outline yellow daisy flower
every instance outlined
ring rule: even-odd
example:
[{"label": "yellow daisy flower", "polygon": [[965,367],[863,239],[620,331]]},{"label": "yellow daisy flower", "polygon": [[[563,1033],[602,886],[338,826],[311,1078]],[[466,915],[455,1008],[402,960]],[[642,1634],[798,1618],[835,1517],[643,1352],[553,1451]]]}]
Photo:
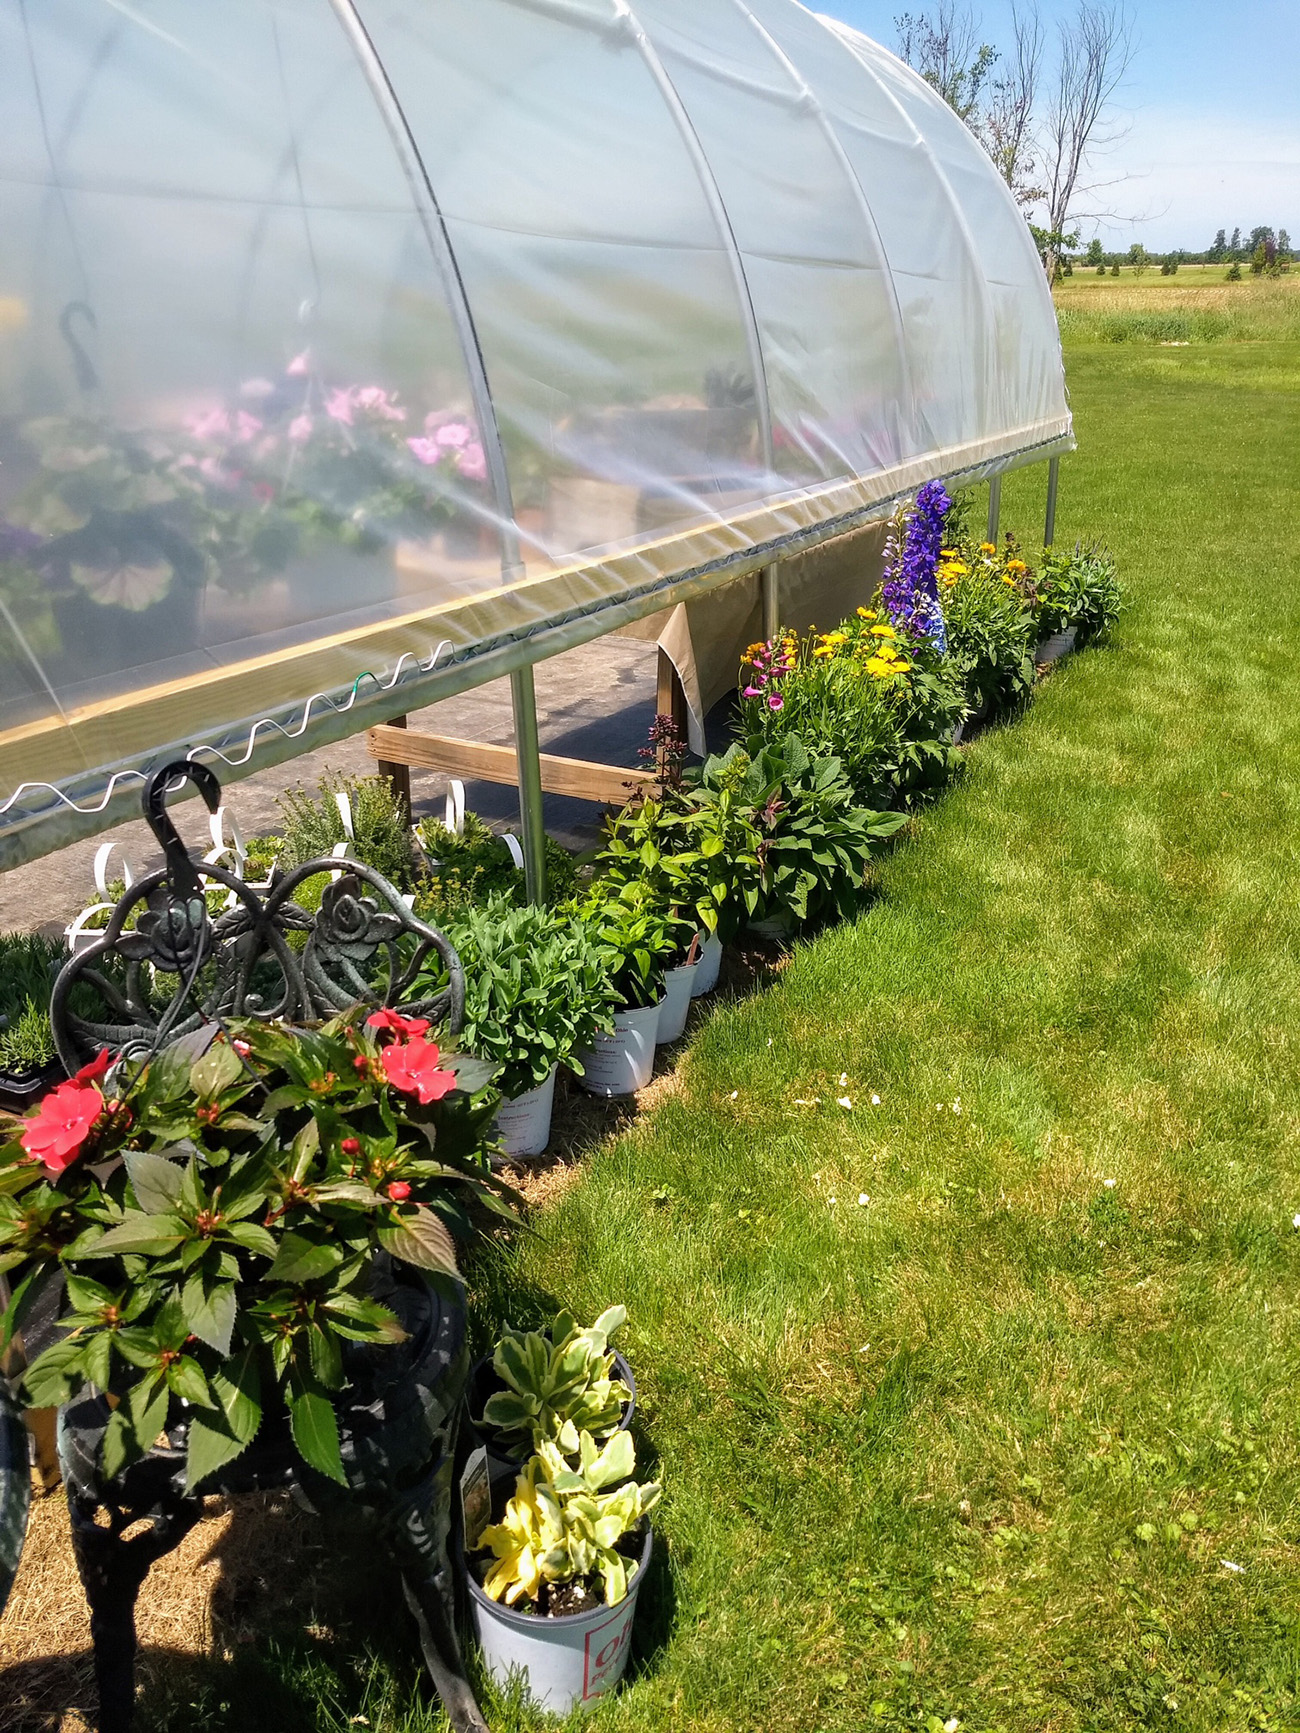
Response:
[{"label": "yellow daisy flower", "polygon": [[865,621],[872,621],[877,619],[878,615],[876,611],[867,609],[863,607],[858,607],[856,611],[858,617]]},{"label": "yellow daisy flower", "polygon": [[893,639],[897,637],[897,633],[893,627],[888,625],[878,625],[871,628],[869,635],[884,638]]},{"label": "yellow daisy flower", "polygon": [[990,542],[983,542],[979,548],[979,553],[986,555],[996,555],[997,551],[997,546]]}]

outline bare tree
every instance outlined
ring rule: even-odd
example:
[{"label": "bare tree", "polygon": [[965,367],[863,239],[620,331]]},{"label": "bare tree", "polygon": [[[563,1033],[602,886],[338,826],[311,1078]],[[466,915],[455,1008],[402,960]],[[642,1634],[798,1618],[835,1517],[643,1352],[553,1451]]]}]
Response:
[{"label": "bare tree", "polygon": [[1047,232],[1044,262],[1050,279],[1054,279],[1068,223],[1081,213],[1075,209],[1077,197],[1097,189],[1082,182],[1092,151],[1114,141],[1116,133],[1103,131],[1107,110],[1132,58],[1132,35],[1127,13],[1113,0],[1079,0],[1075,15],[1059,22],[1059,62],[1047,102],[1044,123],[1044,170],[1046,181]]},{"label": "bare tree", "polygon": [[1044,41],[1044,32],[1036,0],[1024,8],[1013,3],[1011,52],[1002,57],[1002,71],[993,84],[991,98],[976,130],[996,167],[1022,208],[1038,203],[1046,197],[1046,189],[1037,184],[1035,126]]},{"label": "bare tree", "polygon": [[899,56],[917,71],[968,125],[976,122],[981,96],[998,55],[993,45],[980,42],[981,24],[970,11],[955,0],[940,0],[932,13],[906,13],[895,18]]}]

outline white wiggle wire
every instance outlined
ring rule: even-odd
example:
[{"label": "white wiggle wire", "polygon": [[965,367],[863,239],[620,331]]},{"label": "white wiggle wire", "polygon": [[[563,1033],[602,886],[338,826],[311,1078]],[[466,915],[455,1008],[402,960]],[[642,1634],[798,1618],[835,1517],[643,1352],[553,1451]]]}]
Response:
[{"label": "white wiggle wire", "polygon": [[[232,769],[248,764],[254,751],[259,731],[271,728],[288,739],[301,738],[310,724],[313,705],[325,704],[336,714],[345,714],[353,707],[363,682],[370,680],[383,691],[392,691],[410,663],[423,674],[433,673],[443,651],[453,648],[451,641],[443,638],[427,657],[418,657],[410,652],[402,652],[390,677],[379,677],[367,671],[356,678],[346,699],[341,702],[328,692],[313,693],[306,701],[301,721],[291,728],[271,717],[260,718],[251,725],[246,746],[241,755],[231,756],[212,745],[195,746],[186,753],[186,758],[193,760],[205,753],[215,756]],[[79,805],[54,784],[40,781],[22,783],[0,806],[0,817],[7,813],[28,791],[46,791],[70,810],[89,816],[104,812],[112,800],[119,784],[129,781],[144,781],[149,773],[141,770],[116,772],[110,777],[103,797],[94,805]]]}]

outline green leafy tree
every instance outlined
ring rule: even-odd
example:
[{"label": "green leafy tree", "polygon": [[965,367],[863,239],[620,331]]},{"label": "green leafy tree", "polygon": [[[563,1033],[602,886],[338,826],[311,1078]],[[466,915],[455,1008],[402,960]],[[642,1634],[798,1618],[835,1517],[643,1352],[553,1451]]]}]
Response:
[{"label": "green leafy tree", "polygon": [[1225,228],[1221,228],[1216,231],[1214,240],[1207,252],[1206,263],[1218,263],[1223,261],[1228,251]]},{"label": "green leafy tree", "polygon": [[1094,237],[1089,244],[1086,256],[1085,263],[1093,267],[1102,265],[1104,261],[1102,244],[1099,237]]}]

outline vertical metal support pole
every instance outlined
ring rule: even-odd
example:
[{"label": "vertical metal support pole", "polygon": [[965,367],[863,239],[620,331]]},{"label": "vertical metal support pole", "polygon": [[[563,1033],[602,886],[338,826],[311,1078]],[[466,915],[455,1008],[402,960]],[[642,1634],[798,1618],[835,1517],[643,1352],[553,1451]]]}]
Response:
[{"label": "vertical metal support pole", "polygon": [[1059,480],[1060,458],[1058,454],[1049,460],[1044,535],[1044,549],[1050,549],[1054,543],[1055,526]]},{"label": "vertical metal support pole", "polygon": [[545,839],[538,725],[532,665],[527,665],[511,674],[513,717],[526,892],[530,903],[541,904],[546,896]]},{"label": "vertical metal support pole", "polygon": [[763,635],[769,641],[775,638],[780,626],[779,564],[772,563],[762,569],[761,580]]},{"label": "vertical metal support pole", "polygon": [[986,541],[996,545],[999,539],[1000,512],[1002,475],[995,475],[989,481],[989,493],[987,531]]}]

